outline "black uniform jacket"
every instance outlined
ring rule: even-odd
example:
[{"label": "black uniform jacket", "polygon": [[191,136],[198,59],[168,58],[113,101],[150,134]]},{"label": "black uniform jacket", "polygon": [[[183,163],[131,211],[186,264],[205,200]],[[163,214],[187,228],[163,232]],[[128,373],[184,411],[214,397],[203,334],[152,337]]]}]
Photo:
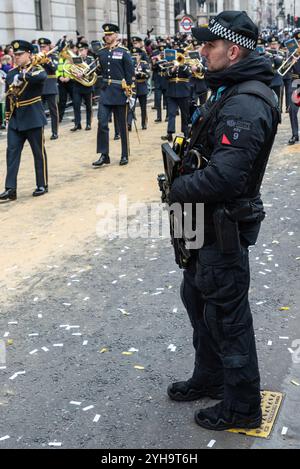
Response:
[{"label": "black uniform jacket", "polygon": [[137,65],[135,73],[136,81],[135,79],[136,91],[136,95],[139,96],[147,95],[148,93],[147,81],[150,76],[150,68],[149,63],[143,60],[141,60],[141,62]]},{"label": "black uniform jacket", "polygon": [[167,74],[168,81],[167,96],[174,98],[186,98],[190,96],[191,92],[191,86],[190,79],[192,74],[189,66],[183,65],[178,67],[176,71],[170,70]]},{"label": "black uniform jacket", "polygon": [[[13,129],[23,131],[35,128],[42,127],[47,124],[47,121],[42,103],[41,98],[44,83],[47,77],[47,74],[41,66],[37,66],[32,68],[29,72],[25,74],[23,83],[20,86],[20,92],[16,99],[16,105],[12,116],[9,122],[9,126]],[[16,75],[17,75],[21,78],[23,75],[18,67],[16,67],[9,71],[6,78],[6,91],[13,82]]]},{"label": "black uniform jacket", "polygon": [[48,64],[44,64],[43,67],[47,74],[47,78],[44,84],[42,95],[58,94],[58,89],[56,72],[58,64],[58,56],[55,54],[53,54],[48,57],[52,60]]},{"label": "black uniform jacket", "polygon": [[[265,158],[264,145],[269,141],[272,146],[274,136],[273,132],[277,127],[278,121],[274,121],[274,115],[270,106],[260,97],[249,94],[240,94],[228,98],[217,112],[216,120],[205,135],[209,157],[209,163],[204,169],[200,169],[175,179],[171,191],[171,202],[192,203],[201,202],[205,204],[205,223],[212,214],[218,203],[231,202],[246,197],[249,188],[259,175],[253,169],[259,161]],[[232,86],[249,80],[258,80],[269,86],[273,75],[270,61],[264,57],[260,57],[255,53],[251,53],[248,57],[223,72],[205,74],[209,85],[215,95],[220,86],[226,86],[225,92],[229,92]]]},{"label": "black uniform jacket", "polygon": [[[100,96],[101,103],[104,105],[109,105],[113,106],[118,105],[125,105],[127,100],[127,99],[120,83],[124,78],[127,85],[132,85],[134,74],[134,65],[130,54],[127,48],[118,45],[112,48],[104,47],[97,52],[97,56],[99,60],[99,64],[102,78],[102,82]],[[117,84],[113,82],[117,80]]]}]

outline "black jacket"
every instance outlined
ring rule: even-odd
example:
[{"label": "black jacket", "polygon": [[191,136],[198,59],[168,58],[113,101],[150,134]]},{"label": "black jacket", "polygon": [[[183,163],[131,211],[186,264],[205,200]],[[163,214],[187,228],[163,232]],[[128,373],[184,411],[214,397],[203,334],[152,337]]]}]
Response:
[{"label": "black jacket", "polygon": [[[171,191],[171,202],[192,203],[201,202],[205,204],[205,218],[206,224],[212,222],[212,214],[218,203],[227,203],[250,196],[249,191],[256,179],[260,176],[257,172],[258,163],[265,158],[264,149],[266,143],[272,146],[278,122],[271,108],[264,100],[257,96],[248,94],[239,94],[220,101],[221,105],[216,114],[214,122],[201,138],[209,159],[208,165],[203,169],[181,176],[174,181]],[[273,74],[269,60],[259,56],[255,53],[251,53],[248,57],[223,72],[207,73],[206,78],[214,96],[221,85],[227,88],[222,92],[230,94],[232,87],[246,81],[253,80],[261,81],[269,86],[272,80]],[[259,184],[255,191],[250,197],[259,195]],[[263,173],[265,167],[259,172]]]},{"label": "black jacket", "polygon": [[[25,74],[24,80],[20,88],[20,92],[16,100],[16,105],[11,118],[9,121],[9,127],[15,130],[23,131],[31,129],[45,126],[47,121],[41,99],[42,92],[44,83],[47,77],[47,74],[41,66],[33,67],[33,68]],[[20,69],[17,67],[8,72],[6,79],[6,91],[8,91],[9,87],[13,82],[16,75],[22,78],[24,74],[20,74]],[[8,105],[9,99],[7,98],[8,112],[10,107]]]}]

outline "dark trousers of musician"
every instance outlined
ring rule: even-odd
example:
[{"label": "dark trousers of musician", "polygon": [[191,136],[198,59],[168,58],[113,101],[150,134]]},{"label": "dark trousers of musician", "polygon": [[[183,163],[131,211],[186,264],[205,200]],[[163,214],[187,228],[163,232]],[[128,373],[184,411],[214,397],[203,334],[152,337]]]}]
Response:
[{"label": "dark trousers of musician", "polygon": [[17,189],[17,179],[21,158],[22,149],[26,140],[29,142],[33,155],[36,175],[36,187],[46,187],[48,183],[47,155],[46,154],[44,142],[44,128],[40,127],[24,131],[20,131],[9,128],[8,127],[7,154],[7,173],[5,185],[6,189]]},{"label": "dark trousers of musician", "polygon": [[71,101],[73,100],[73,84],[71,80],[69,82],[61,83],[63,82],[58,81],[59,99],[58,107],[59,113],[59,121],[60,123],[63,119],[67,103],[68,97],[68,95]]},{"label": "dark trousers of musician", "polygon": [[91,125],[92,111],[92,92],[88,93],[80,93],[80,91],[75,87],[74,86],[73,95],[73,106],[74,110],[75,126],[77,126],[81,125],[81,105],[82,101],[84,102],[86,109],[86,126]]},{"label": "dark trousers of musician", "polygon": [[128,123],[130,127],[132,125],[133,117],[133,113],[135,113],[137,101],[139,101],[141,112],[141,124],[144,129],[147,125],[147,95],[143,95],[139,96],[136,96],[133,111],[129,110],[128,117]]},{"label": "dark trousers of musician", "polygon": [[299,132],[298,115],[299,107],[291,100],[289,109],[289,113],[292,131],[292,136],[297,137],[299,137]]},{"label": "dark trousers of musician", "polygon": [[248,290],[250,281],[248,251],[247,246],[242,246],[240,252],[227,254],[221,253],[214,243],[200,249],[184,273],[184,277],[181,288],[181,297],[189,316],[193,330],[193,343],[195,350],[195,362],[192,380],[196,386],[224,385],[224,401],[229,408],[238,412],[247,413],[257,408],[260,403],[260,379],[252,317],[248,299]]},{"label": "dark trousers of musician", "polygon": [[271,87],[277,96],[278,97],[278,101],[280,110],[281,113],[282,111],[282,102],[283,90],[283,86],[281,85],[274,85],[276,86],[271,86]]},{"label": "dark trousers of musician", "polygon": [[129,145],[128,130],[127,117],[128,113],[127,109],[127,105],[118,105],[114,106],[104,105],[100,103],[98,110],[98,121],[97,144],[97,152],[105,155],[109,155],[109,118],[112,111],[116,117],[120,134],[121,140],[122,153],[121,156],[128,158],[129,154]]},{"label": "dark trousers of musician", "polygon": [[208,91],[206,91],[199,93],[193,92],[192,97],[193,100],[197,106],[200,105],[200,106],[204,104],[207,100]]},{"label": "dark trousers of musician", "polygon": [[51,126],[52,134],[58,134],[58,122],[59,118],[58,113],[57,99],[57,95],[55,94],[51,94],[49,95],[44,95],[42,96],[42,100],[44,105],[47,103],[50,114],[51,122]]},{"label": "dark trousers of musician", "polygon": [[117,136],[118,138],[120,134],[118,125],[118,121],[116,117],[116,114],[111,111],[109,116],[109,120],[110,124],[112,121],[112,117],[113,115],[114,129],[114,133],[115,139]]},{"label": "dark trousers of musician", "polygon": [[158,88],[155,88],[154,100],[154,104],[157,112],[157,119],[162,120],[162,100],[163,102],[163,106],[166,110],[166,119],[168,116],[168,100],[166,96],[166,90],[165,90],[160,87],[156,87]]},{"label": "dark trousers of musician", "polygon": [[176,125],[176,119],[177,109],[180,108],[181,118],[181,133],[182,131],[187,138],[188,135],[189,110],[190,103],[189,105],[189,99],[185,97],[186,98],[178,98],[168,97],[168,126],[167,133],[175,133]]},{"label": "dark trousers of musician", "polygon": [[285,98],[286,112],[289,108],[291,103],[292,85],[292,79],[285,79],[287,80],[283,80],[284,84],[285,94]]}]

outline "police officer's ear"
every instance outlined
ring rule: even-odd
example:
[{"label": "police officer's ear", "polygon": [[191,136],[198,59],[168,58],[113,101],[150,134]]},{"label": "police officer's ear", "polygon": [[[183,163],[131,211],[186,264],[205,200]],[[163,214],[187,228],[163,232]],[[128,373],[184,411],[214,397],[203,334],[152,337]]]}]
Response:
[{"label": "police officer's ear", "polygon": [[227,51],[227,56],[230,61],[233,62],[237,60],[242,58],[242,55],[240,47],[236,44],[230,43],[228,48]]}]

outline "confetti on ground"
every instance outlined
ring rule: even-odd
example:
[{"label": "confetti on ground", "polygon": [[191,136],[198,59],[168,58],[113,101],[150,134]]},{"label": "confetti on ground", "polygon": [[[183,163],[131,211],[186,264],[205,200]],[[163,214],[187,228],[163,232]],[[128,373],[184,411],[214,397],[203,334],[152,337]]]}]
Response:
[{"label": "confetti on ground", "polygon": [[5,338],[9,336],[9,332],[5,332],[3,336]]},{"label": "confetti on ground", "polygon": [[8,339],[7,341],[7,345],[13,345],[14,341],[12,339]]},{"label": "confetti on ground", "polygon": [[283,427],[281,433],[281,435],[286,435],[288,430],[288,427]]},{"label": "confetti on ground", "polygon": [[176,350],[176,346],[172,344],[171,343],[168,347],[168,350],[172,351],[170,352],[175,352]]},{"label": "confetti on ground", "polygon": [[8,379],[13,380],[19,375],[22,375],[26,373],[25,371],[20,371],[15,373]]},{"label": "confetti on ground", "polygon": [[9,324],[7,325],[17,325],[18,323],[18,321],[12,321],[7,323]]},{"label": "confetti on ground", "polygon": [[63,344],[61,343],[56,343],[58,344],[53,344],[53,347],[63,347]]},{"label": "confetti on ground", "polygon": [[269,340],[267,345],[270,346],[271,346],[273,342],[270,340]]},{"label": "confetti on ground", "polygon": [[118,311],[119,311],[124,315],[130,315],[130,313],[128,313],[125,309],[119,308],[118,307]]},{"label": "confetti on ground", "polygon": [[82,409],[83,411],[87,411],[94,408],[94,405],[89,405],[91,406],[88,406]]},{"label": "confetti on ground", "polygon": [[82,333],[77,333],[79,332],[75,333],[72,333],[73,336],[82,336]]},{"label": "confetti on ground", "polygon": [[40,335],[37,333],[32,333],[27,335],[30,337],[35,337]]},{"label": "confetti on ground", "polygon": [[131,348],[127,351],[132,352],[138,352],[139,350],[135,348],[131,347],[133,348]]},{"label": "confetti on ground", "polygon": [[100,353],[104,353],[109,351],[109,349],[104,347],[104,349],[103,347],[100,351]]},{"label": "confetti on ground", "polygon": [[71,306],[71,303],[63,303],[64,306]]},{"label": "confetti on ground", "polygon": [[133,352],[125,351],[121,353],[123,354],[121,355],[124,355],[129,356],[133,354]]},{"label": "confetti on ground", "polygon": [[93,420],[93,422],[97,423],[99,420],[101,416],[100,414],[96,414]]},{"label": "confetti on ground", "polygon": [[0,437],[0,441],[3,441],[8,439],[11,437],[9,435],[5,435],[7,436]]},{"label": "confetti on ground", "polygon": [[279,307],[280,311],[285,311],[290,310],[290,307],[286,306],[281,307],[280,308]]},{"label": "confetti on ground", "polygon": [[145,368],[144,367],[139,365],[135,365],[134,368],[138,370],[144,370]]},{"label": "confetti on ground", "polygon": [[88,301],[90,298],[91,297],[86,297],[82,300],[84,301]]},{"label": "confetti on ground", "polygon": [[266,285],[264,285],[264,286],[265,289],[269,289],[270,287]]},{"label": "confetti on ground", "polygon": [[81,402],[77,401],[70,401],[70,404],[73,405],[80,406],[81,404]]},{"label": "confetti on ground", "polygon": [[265,303],[267,301],[260,301],[255,304],[257,305],[261,305]]},{"label": "confetti on ground", "polygon": [[208,443],[207,447],[211,448],[215,445],[216,441],[217,440],[212,440]]},{"label": "confetti on ground", "polygon": [[58,447],[62,446],[62,443],[60,442],[50,442],[49,441],[48,446]]},{"label": "confetti on ground", "polygon": [[34,354],[38,352],[38,349],[35,349],[30,352],[28,353],[30,354],[32,354],[30,355]]},{"label": "confetti on ground", "polygon": [[50,350],[48,348],[44,346],[45,347],[40,348],[45,352],[48,352]]},{"label": "confetti on ground", "polygon": [[84,340],[82,345],[85,346],[88,344],[88,340]]},{"label": "confetti on ground", "polygon": [[43,318],[43,315],[42,314],[38,314],[38,318]]},{"label": "confetti on ground", "polygon": [[294,350],[290,348],[288,348],[288,350],[292,355],[294,352]]},{"label": "confetti on ground", "polygon": [[178,312],[178,308],[174,308],[173,311],[173,313],[177,313]]},{"label": "confetti on ground", "polygon": [[290,339],[288,338],[290,337],[280,336],[279,335],[279,339],[286,340]]},{"label": "confetti on ground", "polygon": [[8,367],[5,366],[0,366],[0,370],[4,370]]},{"label": "confetti on ground", "polygon": [[292,380],[291,379],[291,383],[296,386],[300,386],[300,383],[296,382],[298,381]]}]

